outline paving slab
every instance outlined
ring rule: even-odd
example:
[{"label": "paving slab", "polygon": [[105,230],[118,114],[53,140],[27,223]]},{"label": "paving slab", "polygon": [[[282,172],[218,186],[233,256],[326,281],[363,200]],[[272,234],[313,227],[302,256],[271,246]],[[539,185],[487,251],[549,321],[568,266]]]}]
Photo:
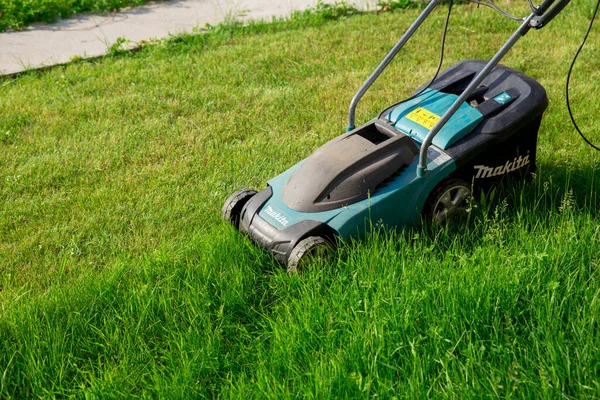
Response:
[{"label": "paving slab", "polygon": [[[227,18],[240,20],[263,19],[288,16],[294,11],[316,6],[316,0],[172,0],[124,10],[120,12],[100,15],[96,14],[85,14],[51,24],[38,24],[21,31],[13,31],[0,34],[0,74],[5,75],[68,62],[76,57],[94,57],[106,54],[110,46],[116,42],[118,38],[125,38],[133,45],[142,40],[158,39],[204,27],[208,24],[214,25],[223,21]],[[352,0],[345,2],[363,10],[374,7],[376,0]],[[332,3],[336,0],[326,0],[325,3]]]}]

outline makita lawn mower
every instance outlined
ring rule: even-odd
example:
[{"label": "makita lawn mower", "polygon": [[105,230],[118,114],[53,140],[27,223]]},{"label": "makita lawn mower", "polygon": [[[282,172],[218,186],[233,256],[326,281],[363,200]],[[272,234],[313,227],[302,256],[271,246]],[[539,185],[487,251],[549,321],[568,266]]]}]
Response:
[{"label": "makita lawn mower", "polygon": [[222,210],[222,216],[294,273],[303,261],[321,250],[333,247],[338,238],[361,237],[371,220],[392,227],[403,227],[419,223],[424,218],[434,221],[444,221],[468,212],[471,193],[474,188],[486,190],[504,180],[526,180],[536,168],[536,148],[538,129],[548,102],[545,90],[538,82],[522,73],[498,64],[511,47],[532,28],[539,29],[551,21],[571,0],[547,0],[538,7],[531,5],[531,15],[521,19],[521,25],[490,61],[468,60],[455,64],[415,91],[411,97],[387,108],[376,118],[355,129],[355,109],[360,99],[440,1],[432,0],[352,99],[349,110],[347,132],[325,144],[310,156],[268,182],[267,187],[259,192],[249,189],[243,189],[234,193],[226,200]]}]

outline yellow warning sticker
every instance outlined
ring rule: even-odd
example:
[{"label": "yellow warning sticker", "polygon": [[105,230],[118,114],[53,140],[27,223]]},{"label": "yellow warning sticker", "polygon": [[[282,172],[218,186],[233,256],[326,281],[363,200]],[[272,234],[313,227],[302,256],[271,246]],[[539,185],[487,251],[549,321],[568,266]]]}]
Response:
[{"label": "yellow warning sticker", "polygon": [[440,116],[437,115],[421,107],[415,109],[405,116],[406,118],[421,125],[426,128],[430,130],[433,128],[436,123],[440,120]]}]

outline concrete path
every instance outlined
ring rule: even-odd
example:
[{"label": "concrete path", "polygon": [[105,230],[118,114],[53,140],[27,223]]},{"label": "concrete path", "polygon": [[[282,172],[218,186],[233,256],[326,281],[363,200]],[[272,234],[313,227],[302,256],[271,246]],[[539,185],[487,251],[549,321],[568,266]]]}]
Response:
[{"label": "concrete path", "polygon": [[[19,73],[24,70],[69,62],[74,57],[93,57],[105,54],[110,46],[120,37],[127,38],[133,46],[137,41],[166,37],[172,34],[191,32],[194,27],[203,28],[207,23],[214,25],[228,18],[240,20],[255,19],[266,19],[276,16],[288,16],[295,10],[301,10],[315,6],[317,0],[173,0],[161,3],[156,3],[111,14],[99,15],[85,14],[53,24],[40,24],[18,32],[0,33],[0,75]],[[376,4],[376,0],[352,0],[346,2],[362,9],[368,9],[369,5]],[[334,3],[334,0],[328,0],[324,2]]]}]

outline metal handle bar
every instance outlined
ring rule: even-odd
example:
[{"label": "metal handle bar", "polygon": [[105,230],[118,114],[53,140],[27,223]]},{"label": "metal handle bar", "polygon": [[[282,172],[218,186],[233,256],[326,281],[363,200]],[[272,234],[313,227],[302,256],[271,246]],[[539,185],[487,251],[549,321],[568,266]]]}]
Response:
[{"label": "metal handle bar", "polygon": [[[548,10],[556,0],[546,0],[538,8],[525,19],[517,30],[494,56],[475,77],[447,111],[443,115],[427,135],[421,146],[419,157],[419,163],[417,167],[417,176],[424,177],[427,171],[427,151],[433,139],[441,129],[469,96],[487,76],[514,44],[532,28],[539,29],[553,19],[571,0],[560,0],[552,8]],[[441,0],[431,0],[427,6],[386,56],[353,97],[349,107],[347,132],[355,129],[355,111],[358,103],[363,96],[405,44],[438,4]]]},{"label": "metal handle bar", "polygon": [[570,1],[571,0],[559,0],[559,2],[555,4],[552,8],[540,15],[538,15],[532,19],[531,23],[531,27],[535,29],[540,29],[553,19],[555,16],[559,14]]},{"label": "metal handle bar", "polygon": [[556,1],[554,0],[546,0],[533,11],[536,16],[540,16],[544,14],[549,7]]},{"label": "metal handle bar", "polygon": [[401,38],[375,70],[369,77],[354,96],[350,104],[348,115],[348,125],[346,129],[348,131],[355,129],[355,111],[358,103],[362,97],[400,50],[415,32],[421,24],[428,16],[438,4],[440,0],[432,0]]},{"label": "metal handle bar", "polygon": [[[532,28],[539,29],[553,18],[568,4],[570,0],[559,0],[559,2],[548,11],[541,15],[538,15],[540,8],[528,16],[517,30],[494,56],[475,77],[459,97],[455,101],[452,105],[442,116],[427,135],[421,146],[419,157],[419,163],[417,167],[417,177],[425,177],[427,170],[427,151],[433,139],[468,97],[472,93],[499,62],[513,45]],[[546,0],[543,5],[545,11],[555,1],[553,0]],[[534,26],[534,21],[539,24]]]},{"label": "metal handle bar", "polygon": [[531,19],[536,16],[532,12],[525,20],[517,30],[494,56],[475,77],[447,111],[442,116],[427,135],[421,146],[419,158],[419,163],[417,167],[417,175],[421,177],[425,176],[427,169],[427,151],[434,137],[454,114],[468,97],[479,85],[499,62],[502,58],[515,43],[531,29],[530,24]]}]

